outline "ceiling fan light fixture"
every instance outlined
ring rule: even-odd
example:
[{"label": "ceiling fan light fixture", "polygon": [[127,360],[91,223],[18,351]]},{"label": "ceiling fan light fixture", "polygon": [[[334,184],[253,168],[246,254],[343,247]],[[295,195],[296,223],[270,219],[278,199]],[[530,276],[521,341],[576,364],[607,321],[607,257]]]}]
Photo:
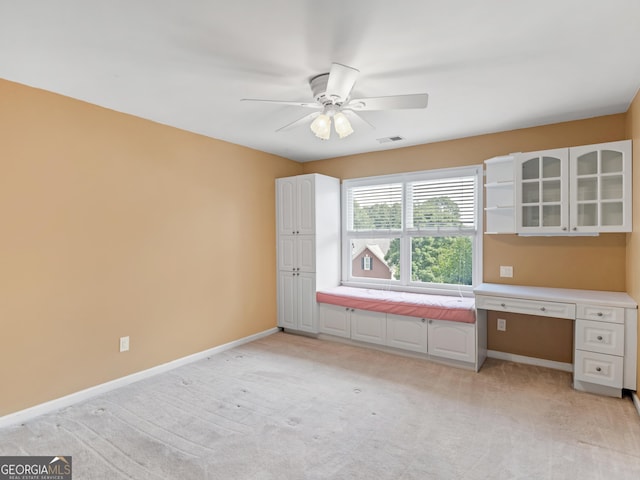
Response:
[{"label": "ceiling fan light fixture", "polygon": [[351,135],[354,131],[349,121],[343,112],[339,112],[334,115],[334,127],[337,133],[341,139]]},{"label": "ceiling fan light fixture", "polygon": [[331,121],[329,116],[323,113],[316,117],[313,121],[310,126],[311,131],[319,138],[326,140],[330,139],[331,125]]}]

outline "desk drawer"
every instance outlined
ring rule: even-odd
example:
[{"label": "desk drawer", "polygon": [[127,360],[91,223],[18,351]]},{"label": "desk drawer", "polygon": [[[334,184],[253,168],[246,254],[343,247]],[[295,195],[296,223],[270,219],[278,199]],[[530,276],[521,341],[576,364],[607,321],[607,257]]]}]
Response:
[{"label": "desk drawer", "polygon": [[624,356],[624,325],[604,322],[578,319],[575,324],[575,348],[578,349],[620,356]]},{"label": "desk drawer", "polygon": [[623,372],[623,357],[590,352],[586,352],[581,350],[575,350],[574,376],[576,380],[617,388],[622,388]]},{"label": "desk drawer", "polygon": [[594,320],[604,322],[609,322],[623,324],[624,322],[624,308],[618,307],[611,307],[586,304],[577,304],[577,318],[589,320]]},{"label": "desk drawer", "polygon": [[544,316],[558,318],[575,319],[575,304],[555,302],[529,300],[517,299],[504,297],[476,295],[476,308],[497,311],[501,311],[526,314]]}]

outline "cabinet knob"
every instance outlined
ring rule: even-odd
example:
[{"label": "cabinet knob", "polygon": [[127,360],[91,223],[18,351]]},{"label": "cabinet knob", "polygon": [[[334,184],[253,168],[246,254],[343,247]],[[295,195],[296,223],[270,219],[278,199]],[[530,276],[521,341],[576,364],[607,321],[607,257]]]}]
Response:
[{"label": "cabinet knob", "polygon": [[425,323],[426,319],[424,318],[422,318],[421,321],[423,323]]},{"label": "cabinet knob", "polygon": [[601,370],[601,367],[596,367],[596,371],[599,372],[601,372],[602,368]]},{"label": "cabinet knob", "polygon": [[355,308],[354,310],[352,307],[351,312],[355,312]]},{"label": "cabinet knob", "polygon": [[577,227],[573,227],[572,229],[573,231],[577,231]]},{"label": "cabinet knob", "polygon": [[429,324],[433,324],[433,319],[429,319]]},{"label": "cabinet knob", "polygon": [[546,310],[546,309],[544,306],[539,309],[543,312],[547,311]]},{"label": "cabinet knob", "polygon": [[499,304],[502,306],[500,307],[506,308],[506,304],[504,303]]},{"label": "cabinet knob", "polygon": [[565,231],[567,230],[567,227],[562,227],[562,230]]},{"label": "cabinet knob", "polygon": [[597,312],[597,316],[602,317],[603,316],[603,312]]},{"label": "cabinet knob", "polygon": [[603,338],[600,334],[598,337],[597,335],[597,340],[600,341],[604,340],[603,339]]}]

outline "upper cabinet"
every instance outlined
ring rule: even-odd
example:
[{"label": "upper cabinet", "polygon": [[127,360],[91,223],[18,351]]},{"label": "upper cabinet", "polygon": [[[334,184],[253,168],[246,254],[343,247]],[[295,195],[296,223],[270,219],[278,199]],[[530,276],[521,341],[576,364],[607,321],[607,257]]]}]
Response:
[{"label": "upper cabinet", "polygon": [[632,170],[631,140],[588,146],[570,148],[570,209],[572,213],[569,226],[572,231],[621,232],[630,232],[632,228]]},{"label": "upper cabinet", "polygon": [[569,149],[557,149],[539,152],[532,152],[518,155],[516,163],[516,181],[515,185],[516,199],[516,232],[521,233],[566,233],[569,228]]},{"label": "upper cabinet", "polygon": [[310,235],[315,233],[315,177],[312,175],[301,175],[301,176],[278,179],[277,186],[278,201],[277,205],[278,225],[278,233],[281,235]]},{"label": "upper cabinet", "polygon": [[[486,161],[487,179],[486,186],[486,233],[512,233],[536,235],[596,234],[606,232],[630,232],[632,227],[631,194],[631,140],[601,144],[515,154]],[[508,165],[513,169],[513,187],[509,187],[508,176]],[[513,195],[513,210],[509,205],[509,195]]]}]

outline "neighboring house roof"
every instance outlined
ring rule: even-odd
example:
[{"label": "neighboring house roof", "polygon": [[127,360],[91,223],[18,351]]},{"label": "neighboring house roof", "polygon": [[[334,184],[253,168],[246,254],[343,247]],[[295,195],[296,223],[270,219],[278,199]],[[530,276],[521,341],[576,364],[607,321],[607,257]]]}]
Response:
[{"label": "neighboring house roof", "polygon": [[385,255],[377,244],[368,244],[361,247],[351,258],[356,258],[362,254],[366,250],[368,250],[384,264],[384,265],[389,266],[385,260]]}]

